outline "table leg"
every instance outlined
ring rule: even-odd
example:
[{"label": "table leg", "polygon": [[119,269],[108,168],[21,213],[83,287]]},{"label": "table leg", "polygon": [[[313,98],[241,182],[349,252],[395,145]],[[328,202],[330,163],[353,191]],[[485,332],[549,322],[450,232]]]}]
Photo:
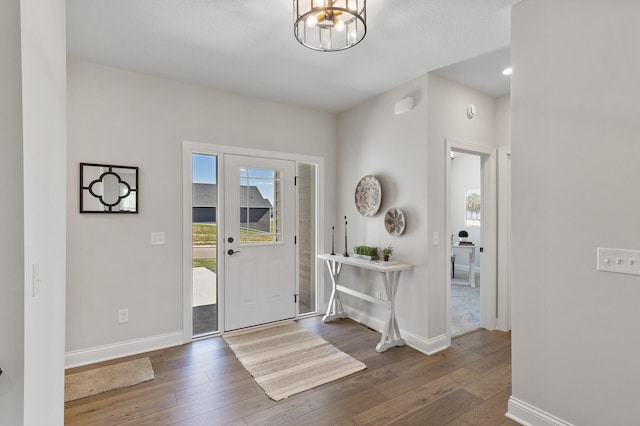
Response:
[{"label": "table leg", "polygon": [[326,263],[329,270],[332,283],[332,292],[326,315],[322,319],[323,322],[327,322],[341,318],[347,318],[348,316],[344,311],[338,292],[336,288],[338,278],[342,268],[342,263],[340,263],[326,259]]},{"label": "table leg", "polygon": [[400,332],[395,313],[395,299],[401,270],[387,273],[381,272],[383,282],[388,304],[388,311],[380,342],[376,347],[376,352],[382,352],[393,346],[402,346],[406,344],[405,340],[401,338]]},{"label": "table leg", "polygon": [[468,280],[471,287],[475,287],[475,247],[472,247],[469,254],[469,280]]}]

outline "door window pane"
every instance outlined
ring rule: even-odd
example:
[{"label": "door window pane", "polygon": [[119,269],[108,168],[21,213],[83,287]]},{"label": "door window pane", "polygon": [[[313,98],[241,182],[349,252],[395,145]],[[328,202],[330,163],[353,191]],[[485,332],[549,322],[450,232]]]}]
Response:
[{"label": "door window pane", "polygon": [[213,333],[218,331],[218,315],[217,246],[217,214],[220,207],[218,203],[217,174],[217,155],[193,154],[192,159],[192,287],[192,316],[193,336],[200,336]]},{"label": "door window pane", "polygon": [[282,204],[281,195],[281,171],[272,170],[241,168],[240,173],[239,199],[240,203],[240,245],[255,244],[270,244],[282,242],[281,219],[281,208]]}]

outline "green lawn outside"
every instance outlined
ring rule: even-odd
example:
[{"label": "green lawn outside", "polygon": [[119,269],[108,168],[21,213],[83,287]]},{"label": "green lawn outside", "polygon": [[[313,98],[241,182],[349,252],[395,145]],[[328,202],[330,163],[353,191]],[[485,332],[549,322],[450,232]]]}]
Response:
[{"label": "green lawn outside", "polygon": [[217,231],[217,224],[192,224],[192,235],[193,246],[216,245]]},{"label": "green lawn outside", "polygon": [[192,264],[192,268],[203,267],[215,271],[217,270],[217,259],[193,259]]},{"label": "green lawn outside", "polygon": [[[217,231],[217,224],[205,224],[197,223],[192,225],[192,240],[194,246],[216,245]],[[273,235],[251,230],[241,229],[240,232],[240,237],[242,242],[260,243],[261,242],[273,242]]]}]

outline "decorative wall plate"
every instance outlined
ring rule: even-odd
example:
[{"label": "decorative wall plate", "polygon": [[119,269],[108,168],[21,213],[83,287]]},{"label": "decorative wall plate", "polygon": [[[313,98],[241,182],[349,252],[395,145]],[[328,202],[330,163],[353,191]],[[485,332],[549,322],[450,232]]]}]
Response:
[{"label": "decorative wall plate", "polygon": [[374,175],[367,175],[360,180],[355,191],[355,204],[360,214],[364,216],[373,216],[378,212],[381,202],[382,195],[380,183]]},{"label": "decorative wall plate", "polygon": [[404,232],[406,223],[405,218],[403,213],[400,209],[396,208],[391,208],[386,211],[384,221],[385,227],[388,233],[393,236],[399,236]]}]

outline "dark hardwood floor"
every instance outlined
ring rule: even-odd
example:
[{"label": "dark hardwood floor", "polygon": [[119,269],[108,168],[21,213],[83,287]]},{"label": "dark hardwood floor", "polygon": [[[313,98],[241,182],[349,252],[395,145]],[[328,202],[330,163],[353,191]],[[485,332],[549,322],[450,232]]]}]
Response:
[{"label": "dark hardwood floor", "polygon": [[349,319],[323,324],[318,316],[298,321],[304,326],[368,366],[366,370],[276,402],[269,399],[242,366],[222,338],[218,337],[197,341],[189,344],[70,370],[69,373],[146,356],[152,360],[156,380],[74,401],[65,404],[65,425],[280,425],[353,425],[374,424],[459,426],[468,425],[504,426],[517,424],[504,417],[511,392],[511,378],[510,333],[482,330],[454,339],[452,347],[433,356],[427,356],[406,346],[378,353],[374,349],[381,335]]}]

